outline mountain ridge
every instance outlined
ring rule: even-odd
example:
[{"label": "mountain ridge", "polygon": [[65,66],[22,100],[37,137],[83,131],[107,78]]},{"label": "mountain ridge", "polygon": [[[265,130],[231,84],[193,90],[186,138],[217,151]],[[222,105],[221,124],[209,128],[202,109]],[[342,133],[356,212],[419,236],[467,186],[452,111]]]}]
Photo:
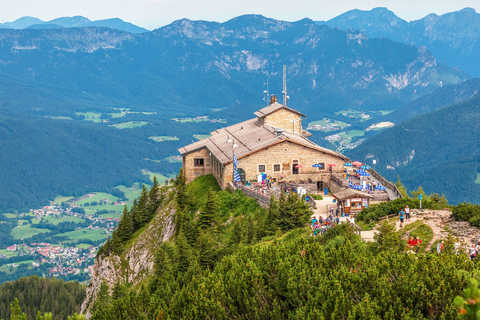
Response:
[{"label": "mountain ridge", "polygon": [[23,17],[11,22],[0,23],[0,28],[19,29],[25,29],[29,28],[40,29],[65,28],[101,27],[106,27],[131,33],[142,33],[150,31],[146,29],[125,21],[119,18],[115,18],[95,20],[91,20],[82,16],[74,16],[72,17],[61,17],[46,21],[33,17]]},{"label": "mountain ridge", "polygon": [[388,9],[379,10],[375,8],[371,10],[352,10],[327,21],[317,22],[321,24],[325,24],[343,30],[356,30],[363,33],[367,36],[377,38],[382,37],[419,47],[426,46],[440,61],[453,67],[457,67],[474,76],[480,76],[480,67],[476,60],[480,54],[480,14],[472,8],[466,8],[440,15],[430,14],[420,19],[408,22],[400,18]]}]

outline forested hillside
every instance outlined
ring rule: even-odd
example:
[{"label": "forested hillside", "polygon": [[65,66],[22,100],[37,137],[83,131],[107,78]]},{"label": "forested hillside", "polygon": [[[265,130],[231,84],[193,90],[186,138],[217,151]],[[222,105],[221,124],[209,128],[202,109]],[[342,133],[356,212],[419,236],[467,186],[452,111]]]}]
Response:
[{"label": "forested hillside", "polygon": [[[132,132],[128,132],[105,125],[101,125],[90,122],[65,119],[49,119],[38,117],[25,116],[20,118],[0,114],[1,164],[0,181],[0,211],[15,210],[25,210],[46,203],[59,195],[74,195],[79,196],[92,191],[112,191],[115,186],[128,185],[140,181],[150,182],[149,178],[141,173],[143,169],[166,174],[178,171],[178,164],[165,161],[158,163],[147,160],[149,159],[160,160],[176,152],[175,145],[158,143],[148,138],[159,134],[158,127],[163,126],[165,131],[172,127],[167,120],[152,126]],[[189,135],[186,141],[192,141]]]},{"label": "forested hillside", "polygon": [[10,305],[14,303],[16,297],[19,301],[21,310],[28,316],[28,319],[36,319],[38,312],[45,313],[52,313],[53,317],[52,320],[66,320],[68,316],[79,312],[81,303],[85,296],[85,288],[77,282],[66,282],[56,279],[49,279],[37,277],[28,277],[5,283],[0,286],[0,319],[10,319]]},{"label": "forested hillside", "polygon": [[396,123],[413,118],[413,117],[435,111],[443,107],[446,107],[463,102],[472,98],[476,95],[480,93],[480,78],[474,78],[458,84],[446,86],[437,89],[433,92],[406,104],[386,116],[386,118]]},{"label": "forested hillside", "polygon": [[[236,318],[289,319],[456,319],[459,309],[454,303],[455,296],[460,295],[477,267],[465,254],[455,254],[451,240],[447,240],[442,254],[428,252],[415,254],[405,252],[405,243],[400,234],[387,228],[381,229],[375,243],[364,243],[347,223],[327,231],[323,236],[313,237],[305,225],[310,213],[302,200],[293,195],[271,202],[269,209],[263,209],[240,192],[218,191],[212,176],[197,179],[186,187],[181,179],[177,179],[175,188],[164,188],[160,198],[145,195],[133,211],[126,212],[119,227],[110,242],[100,254],[99,259],[125,259],[123,265],[116,270],[98,269],[94,283],[105,280],[94,296],[90,290],[85,305],[90,319],[227,319]],[[148,227],[125,228],[146,217],[144,209],[158,199],[161,207],[175,205],[175,231],[170,239],[158,246],[149,246],[156,256],[153,269],[139,282],[123,281],[111,282],[112,273],[119,272],[138,258],[128,249],[146,233],[150,232]],[[114,287],[110,295],[108,286]],[[136,276],[127,272],[129,278]]]},{"label": "forested hillside", "polygon": [[470,202],[480,202],[480,135],[480,96],[478,95],[468,101],[402,122],[393,128],[386,130],[371,138],[348,154],[354,159],[367,159],[368,163],[372,165],[374,158],[377,162],[375,168],[388,178],[395,181],[399,176],[408,189],[413,190],[422,185],[427,193],[444,193],[449,200],[454,203],[465,201]]}]

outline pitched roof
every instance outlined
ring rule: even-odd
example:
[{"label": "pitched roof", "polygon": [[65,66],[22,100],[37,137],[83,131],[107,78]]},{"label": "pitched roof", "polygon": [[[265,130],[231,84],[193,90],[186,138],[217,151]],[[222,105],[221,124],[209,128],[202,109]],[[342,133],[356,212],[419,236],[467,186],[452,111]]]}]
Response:
[{"label": "pitched roof", "polygon": [[333,194],[334,197],[340,200],[343,200],[353,198],[374,198],[373,196],[367,193],[352,189],[348,188],[349,189],[345,189]]},{"label": "pitched roof", "polygon": [[276,111],[281,109],[285,109],[297,114],[298,114],[303,117],[305,117],[305,115],[296,110],[281,104],[277,102],[275,102],[259,110],[254,113],[256,116],[260,118],[268,115]]},{"label": "pitched roof", "polygon": [[302,145],[315,150],[348,160],[348,158],[341,154],[336,152],[319,146],[307,139],[303,137],[286,132],[277,133],[273,127],[266,125],[259,125],[258,119],[254,118],[237,124],[214,131],[210,137],[196,142],[178,149],[181,154],[184,155],[205,147],[220,161],[224,164],[231,162],[233,158],[233,144],[227,140],[232,139],[236,145],[235,151],[236,157],[240,159],[270,146],[286,141]]}]

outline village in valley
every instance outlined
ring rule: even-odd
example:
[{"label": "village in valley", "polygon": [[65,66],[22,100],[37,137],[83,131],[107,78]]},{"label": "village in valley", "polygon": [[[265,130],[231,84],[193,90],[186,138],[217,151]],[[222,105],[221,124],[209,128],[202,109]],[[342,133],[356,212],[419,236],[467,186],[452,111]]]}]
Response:
[{"label": "village in valley", "polygon": [[77,280],[81,281],[89,279],[91,271],[98,249],[111,234],[117,225],[124,207],[126,205],[139,195],[141,188],[139,183],[129,188],[123,186],[123,190],[128,197],[122,199],[109,193],[90,193],[77,198],[71,197],[59,197],[45,206],[20,214],[4,213],[2,218],[13,221],[17,224],[11,231],[12,243],[5,247],[0,249],[0,278],[4,280],[15,278],[15,274],[38,274],[50,277],[57,277],[69,280]]}]

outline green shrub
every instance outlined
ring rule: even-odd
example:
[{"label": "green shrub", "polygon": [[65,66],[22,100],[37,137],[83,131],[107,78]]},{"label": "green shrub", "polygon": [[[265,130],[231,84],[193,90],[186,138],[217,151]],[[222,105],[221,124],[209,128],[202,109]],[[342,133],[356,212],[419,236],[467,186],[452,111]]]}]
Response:
[{"label": "green shrub", "polygon": [[323,200],[323,196],[320,194],[310,194],[309,196],[315,200]]},{"label": "green shrub", "polygon": [[471,204],[467,203],[460,203],[460,204],[453,208],[452,212],[455,220],[463,221],[467,221],[473,225],[474,226],[480,227],[480,206],[478,205]]},{"label": "green shrub", "polygon": [[409,198],[401,198],[395,200],[378,204],[373,205],[363,210],[357,215],[356,219],[363,222],[367,224],[378,221],[381,218],[385,217],[389,215],[398,213],[400,209],[404,208],[407,204],[411,209],[419,207],[419,201]]}]

